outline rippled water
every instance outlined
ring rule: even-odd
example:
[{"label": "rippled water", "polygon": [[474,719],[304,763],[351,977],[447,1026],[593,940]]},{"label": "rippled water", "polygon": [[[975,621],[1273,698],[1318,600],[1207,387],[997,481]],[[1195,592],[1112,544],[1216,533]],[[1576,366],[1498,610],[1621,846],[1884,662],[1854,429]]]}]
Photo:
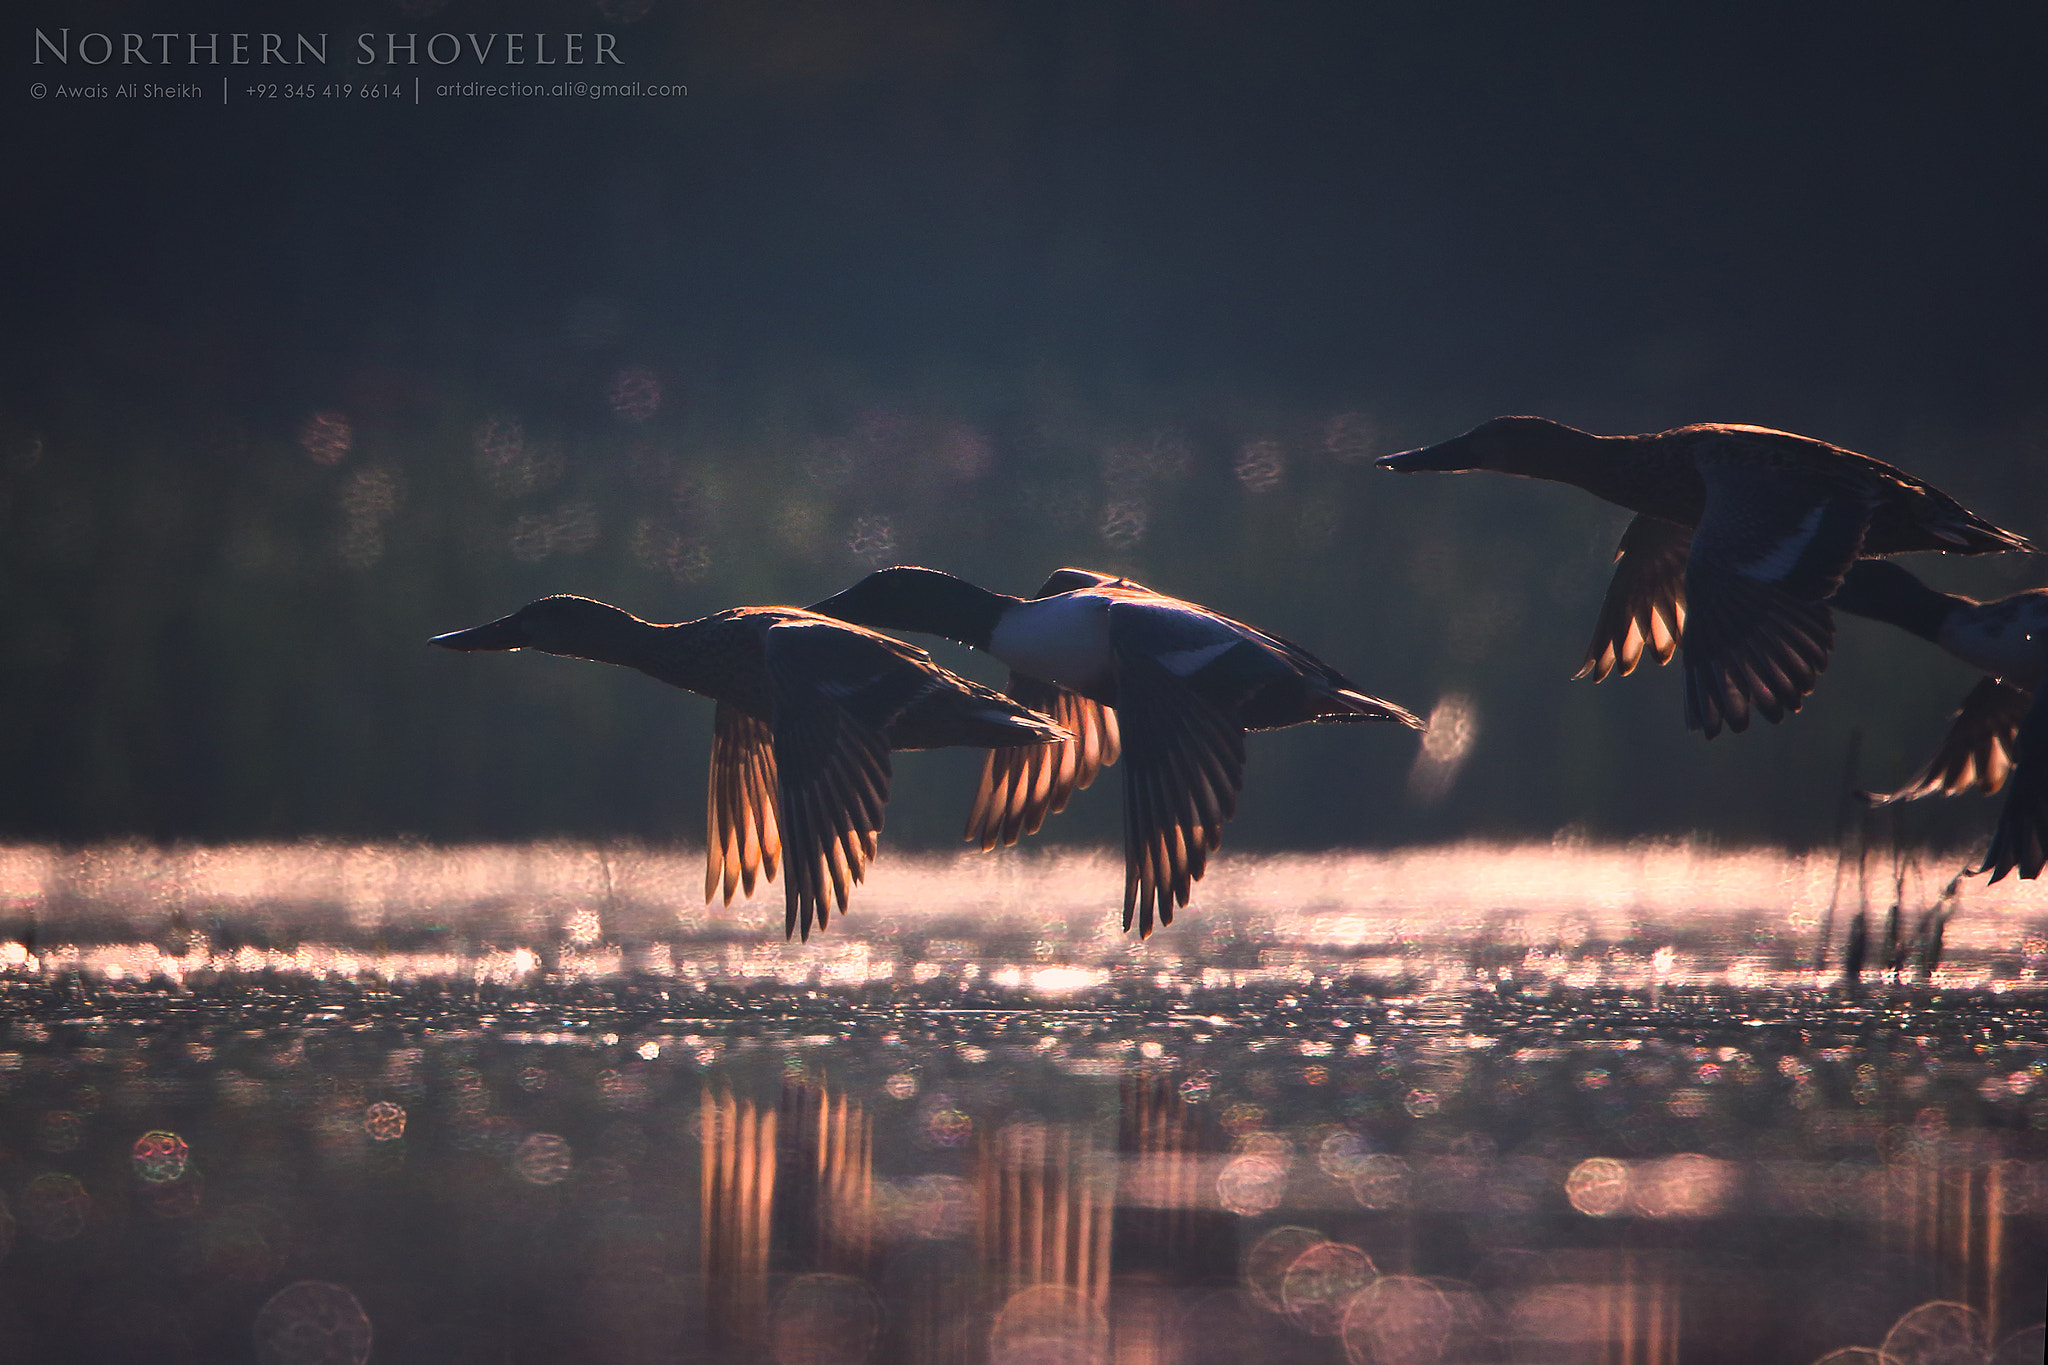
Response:
[{"label": "rippled water", "polygon": [[[1374,857],[1227,859],[1180,922],[1140,946],[1116,932],[1120,870],[1100,856],[884,860],[847,918],[807,945],[780,942],[778,898],[706,911],[692,856],[628,849],[0,849],[0,1250],[0,1360],[991,1362],[1817,1362],[2036,1362],[2048,1279],[2048,894],[2010,885],[1939,903],[1940,879],[1905,880],[1895,967],[1885,927],[1896,883],[1839,881],[1834,859],[1676,847],[1428,850]],[[1869,896],[1867,971],[1846,983],[1839,946]]]}]

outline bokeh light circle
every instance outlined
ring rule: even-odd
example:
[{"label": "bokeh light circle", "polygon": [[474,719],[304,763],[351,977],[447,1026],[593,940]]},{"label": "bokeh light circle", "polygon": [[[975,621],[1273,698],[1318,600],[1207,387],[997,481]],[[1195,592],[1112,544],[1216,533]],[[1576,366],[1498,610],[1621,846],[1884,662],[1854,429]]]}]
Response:
[{"label": "bokeh light circle", "polygon": [[137,1138],[131,1150],[131,1161],[136,1175],[144,1181],[155,1184],[177,1181],[186,1173],[189,1160],[189,1147],[176,1133],[163,1130],[152,1130]]},{"label": "bokeh light circle", "polygon": [[1289,1317],[1303,1329],[1317,1336],[1335,1336],[1340,1330],[1350,1299],[1377,1278],[1374,1265],[1364,1252],[1348,1244],[1326,1241],[1303,1252],[1288,1268],[1281,1285],[1281,1301]]},{"label": "bokeh light circle", "polygon": [[299,442],[308,457],[320,465],[338,464],[352,449],[354,434],[352,424],[344,413],[323,410],[310,415],[301,428]]},{"label": "bokeh light circle", "polygon": [[652,370],[644,366],[634,366],[620,371],[612,377],[605,394],[607,406],[621,419],[631,422],[644,422],[658,410],[663,402],[659,380]]},{"label": "bokeh light circle", "polygon": [[19,1222],[32,1235],[47,1241],[65,1241],[77,1237],[84,1229],[92,1211],[92,1199],[81,1183],[72,1175],[61,1173],[46,1173],[31,1180],[20,1197]]},{"label": "bokeh light circle", "polygon": [[1694,1153],[1685,1153],[1642,1164],[1628,1175],[1633,1201],[1644,1213],[1656,1218],[1701,1218],[1720,1212],[1733,1194],[1737,1175],[1729,1163]]},{"label": "bokeh light circle", "polygon": [[258,1360],[267,1365],[364,1365],[369,1360],[373,1335],[371,1322],[353,1293],[341,1285],[318,1281],[299,1281],[277,1292],[257,1313],[253,1329]]},{"label": "bokeh light circle", "polygon": [[1411,1172],[1407,1163],[1401,1158],[1386,1154],[1374,1154],[1360,1158],[1350,1177],[1353,1194],[1359,1203],[1368,1209],[1383,1210],[1405,1207],[1411,1200]]},{"label": "bokeh light circle", "polygon": [[1380,1277],[1351,1296],[1341,1321],[1341,1338],[1348,1358],[1355,1365],[1433,1365],[1443,1359],[1457,1326],[1457,1309],[1440,1289],[1426,1280],[1405,1276]]},{"label": "bokeh light circle", "polygon": [[377,1101],[366,1107],[364,1118],[364,1130],[374,1141],[387,1142],[404,1138],[407,1116],[404,1107],[390,1101]]},{"label": "bokeh light circle", "polygon": [[1901,1317],[1887,1334],[1880,1348],[1883,1354],[1902,1365],[1983,1365],[1990,1353],[1989,1335],[1983,1317],[1976,1310],[1959,1302],[1935,1300],[1918,1306]]},{"label": "bokeh light circle", "polygon": [[1103,1365],[1108,1355],[1108,1323],[1102,1312],[1089,1297],[1063,1285],[1034,1285],[1011,1295],[997,1314],[990,1333],[989,1365]]},{"label": "bokeh light circle", "polygon": [[912,1179],[905,1188],[905,1199],[910,1212],[910,1229],[920,1238],[941,1239],[958,1236],[971,1230],[977,1210],[975,1191],[964,1179],[946,1175],[927,1175]]},{"label": "bokeh light circle", "polygon": [[949,1106],[934,1109],[925,1121],[924,1136],[928,1145],[951,1148],[964,1145],[972,1134],[973,1126],[971,1118],[959,1110]]},{"label": "bokeh light circle", "polygon": [[1217,1200],[1224,1208],[1243,1216],[1256,1216],[1276,1207],[1284,1194],[1287,1183],[1287,1169],[1277,1158],[1261,1155],[1242,1155],[1231,1160],[1216,1177]]},{"label": "bokeh light circle", "polygon": [[1317,1162],[1329,1177],[1340,1182],[1348,1183],[1363,1170],[1370,1153],[1369,1145],[1362,1136],[1348,1130],[1340,1130],[1329,1134],[1317,1147]]},{"label": "bokeh light circle", "polygon": [[1622,1212],[1629,1202],[1631,1178],[1626,1163],[1611,1158],[1595,1157],[1581,1162],[1567,1175],[1564,1192],[1574,1209],[1590,1217],[1607,1217]]},{"label": "bokeh light circle", "polygon": [[514,1168],[521,1178],[534,1185],[554,1185],[567,1178],[572,1168],[573,1156],[570,1144],[558,1135],[546,1133],[533,1133],[521,1142],[514,1157]]},{"label": "bokeh light circle", "polygon": [[1275,1313],[1283,1311],[1282,1286],[1288,1268],[1306,1251],[1328,1241],[1321,1233],[1306,1227],[1287,1225],[1271,1229],[1260,1237],[1245,1254],[1242,1269],[1242,1277],[1245,1287],[1259,1306]]}]

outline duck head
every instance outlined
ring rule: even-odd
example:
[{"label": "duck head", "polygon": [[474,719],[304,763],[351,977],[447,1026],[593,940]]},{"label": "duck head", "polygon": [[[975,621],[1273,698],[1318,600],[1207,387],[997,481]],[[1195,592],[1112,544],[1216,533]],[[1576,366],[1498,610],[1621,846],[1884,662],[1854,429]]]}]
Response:
[{"label": "duck head", "polygon": [[1379,467],[1397,472],[1459,472],[1477,470],[1546,476],[1559,458],[1581,452],[1604,439],[1543,417],[1506,416],[1492,419],[1459,436],[1432,446],[1386,456],[1376,461]]},{"label": "duck head", "polygon": [[899,566],[877,570],[846,590],[812,605],[810,611],[873,629],[900,630],[938,635],[975,648],[986,649],[993,631],[1005,612],[1021,599],[990,591],[949,574],[921,567]]},{"label": "duck head", "polygon": [[509,615],[489,623],[432,637],[431,643],[459,651],[505,651],[530,648],[557,655],[607,660],[613,655],[606,645],[641,623],[625,611],[594,600],[568,595],[539,598]]}]

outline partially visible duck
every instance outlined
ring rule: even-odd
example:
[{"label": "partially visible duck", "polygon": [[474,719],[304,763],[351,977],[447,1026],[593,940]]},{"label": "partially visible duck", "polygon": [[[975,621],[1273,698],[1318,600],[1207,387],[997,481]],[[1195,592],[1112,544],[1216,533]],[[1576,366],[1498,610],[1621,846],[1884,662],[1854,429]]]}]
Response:
[{"label": "partially visible duck", "polygon": [[1965,698],[1933,758],[1903,787],[1875,798],[1880,802],[1959,794],[1977,788],[1990,795],[2010,785],[1984,865],[1994,883],[2016,869],[2023,880],[2036,878],[2048,862],[2048,699],[2042,685],[2048,674],[2048,588],[2028,590],[1988,603],[1931,588],[1903,568],[1880,561],[1854,564],[1830,603],[1841,610],[1896,625],[1936,644],[1986,675]]},{"label": "partially visible duck", "polygon": [[533,650],[628,666],[717,702],[708,796],[706,898],[722,887],[726,904],[741,887],[751,895],[758,874],[773,881],[780,860],[785,869],[786,935],[825,927],[831,907],[844,914],[849,894],[875,853],[891,779],[891,749],[1048,745],[1070,738],[1067,731],[1004,695],[940,667],[923,651],[872,631],[789,607],[740,607],[679,624],[653,624],[602,602],[567,595],[541,598],[492,623],[435,637],[432,643],[463,651]]},{"label": "partially visible duck", "polygon": [[993,758],[986,766],[966,836],[988,848],[1030,832],[1120,753],[1126,761],[1124,804],[1126,871],[1123,926],[1146,936],[1186,903],[1235,808],[1242,781],[1245,732],[1312,722],[1390,721],[1421,729],[1419,718],[1394,703],[1364,694],[1334,670],[1298,646],[1207,609],[1122,579],[1083,570],[1062,569],[1030,600],[993,592],[948,574],[920,567],[885,568],[811,609],[875,628],[933,633],[991,654],[1011,667],[1011,694],[1053,714],[1076,736],[1056,748]]},{"label": "partially visible duck", "polygon": [[2027,539],[1977,517],[1944,493],[1880,461],[1808,437],[1752,426],[1703,423],[1658,433],[1601,437],[1539,417],[1501,417],[1438,445],[1381,458],[1379,466],[1400,472],[1486,470],[1569,483],[1638,513],[1621,540],[1614,573],[1579,677],[1631,672],[1645,653],[1664,664],[1683,641],[1687,724],[1712,739],[1723,727],[1743,731],[1753,710],[1774,723],[1798,709],[1828,662],[1834,626],[1824,603],[1857,559],[1927,550],[1969,554],[2036,549]]}]

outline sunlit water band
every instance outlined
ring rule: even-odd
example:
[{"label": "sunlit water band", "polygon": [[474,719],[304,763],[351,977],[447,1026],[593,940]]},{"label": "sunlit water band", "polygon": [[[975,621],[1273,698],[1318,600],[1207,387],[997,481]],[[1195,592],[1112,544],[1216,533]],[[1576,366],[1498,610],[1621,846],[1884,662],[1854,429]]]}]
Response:
[{"label": "sunlit water band", "polygon": [[778,888],[728,906],[703,902],[699,854],[624,846],[535,845],[458,848],[298,844],[161,850],[128,845],[71,851],[24,845],[0,849],[0,969],[18,975],[80,974],[107,981],[160,979],[193,988],[263,973],[407,981],[454,978],[510,985],[617,978],[852,986],[968,982],[1033,996],[1073,995],[1114,985],[1183,992],[1269,985],[1314,989],[1361,978],[1425,993],[1559,987],[1665,992],[1717,988],[1789,990],[1827,978],[1821,947],[1839,950],[1860,910],[1876,935],[1896,906],[1903,935],[1938,913],[1942,947],[1924,985],[2000,994],[2048,985],[2048,885],[1966,881],[1945,901],[1948,865],[1919,857],[1898,880],[1890,867],[1843,865],[1833,852],[1721,851],[1702,846],[1462,845],[1394,852],[1232,857],[1211,873],[1177,923],[1143,944],[1120,932],[1118,867],[1106,855],[892,856],[877,864],[848,914],[806,945],[781,940]]}]

